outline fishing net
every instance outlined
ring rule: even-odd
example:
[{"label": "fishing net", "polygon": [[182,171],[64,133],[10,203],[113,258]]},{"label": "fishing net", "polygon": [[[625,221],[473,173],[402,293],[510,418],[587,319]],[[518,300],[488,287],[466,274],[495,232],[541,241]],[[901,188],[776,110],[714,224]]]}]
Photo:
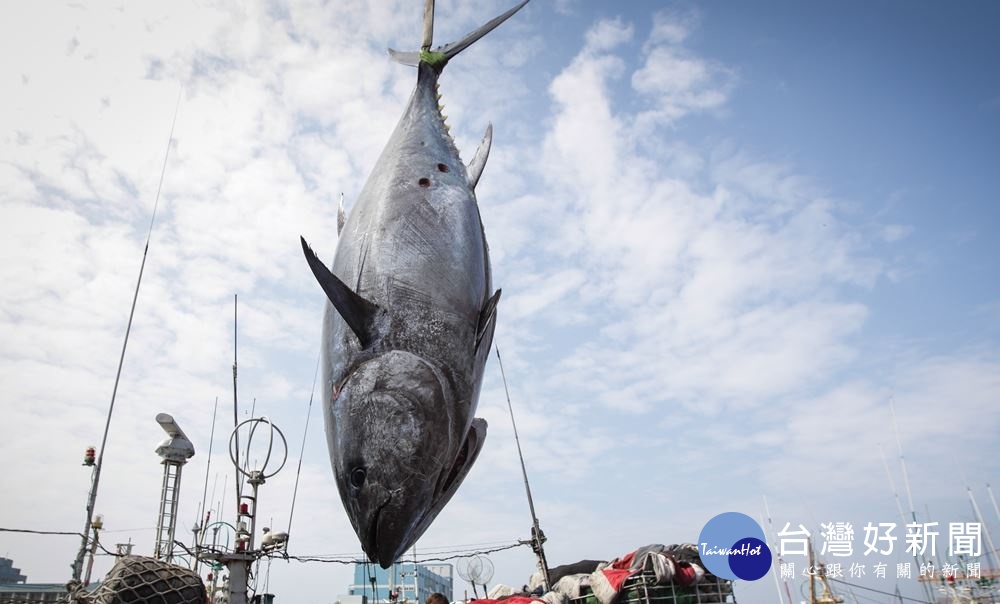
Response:
[{"label": "fishing net", "polygon": [[204,604],[206,600],[206,590],[199,576],[193,571],[152,558],[137,556],[127,556],[119,559],[109,572],[101,586],[93,594],[85,594],[80,590],[71,589],[73,601],[83,604]]}]

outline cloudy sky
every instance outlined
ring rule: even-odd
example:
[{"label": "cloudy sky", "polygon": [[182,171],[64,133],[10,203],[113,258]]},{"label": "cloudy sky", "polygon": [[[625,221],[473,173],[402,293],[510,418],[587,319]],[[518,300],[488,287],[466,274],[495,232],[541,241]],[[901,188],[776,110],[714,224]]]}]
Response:
[{"label": "cloudy sky", "polygon": [[[761,518],[766,495],[775,526],[854,522],[900,522],[880,450],[908,510],[889,407],[893,400],[918,520],[941,523],[973,521],[967,485],[998,538],[1000,526],[985,485],[1000,480],[1000,287],[997,180],[1000,157],[1000,8],[990,3],[707,4],[538,0],[449,65],[440,85],[458,147],[468,162],[488,122],[495,126],[493,153],[477,190],[501,300],[497,332],[550,563],[614,557],[648,543],[694,542],[707,519],[730,510]],[[263,522],[285,529],[316,362],[324,298],[300,255],[300,233],[326,258],[336,246],[336,204],[342,192],[349,210],[416,82],[413,69],[389,61],[384,47],[410,49],[420,44],[421,0],[244,3],[223,2],[7,3],[0,10],[0,403],[4,419],[2,527],[80,531],[90,473],[79,465],[85,446],[99,444],[175,108],[179,108],[108,445],[97,511],[105,515],[106,543],[133,541],[139,552],[151,552],[160,482],[157,412],[172,412],[199,449],[184,474],[181,539],[190,541],[205,481],[214,400],[221,416],[207,489],[231,502],[234,482],[222,448],[232,417],[233,295],[239,293],[239,414],[268,414],[289,435],[292,462],[262,490]],[[530,524],[498,365],[491,358],[478,410],[491,426],[485,450],[462,488],[418,545],[418,552],[527,539]],[[289,551],[300,555],[360,552],[332,480],[317,401],[307,438]],[[273,562],[269,581],[280,600],[320,604],[347,590],[351,570],[346,566]],[[33,581],[66,581],[77,539],[2,534],[0,548]],[[507,0],[439,0],[435,41],[452,41],[508,7]],[[534,569],[529,549],[495,554],[496,581],[520,586]],[[776,602],[773,579],[737,586],[741,602]],[[892,592],[897,582],[892,577],[858,582]],[[899,582],[905,594],[921,593],[913,580]],[[856,591],[857,601],[881,601],[875,593]]]}]

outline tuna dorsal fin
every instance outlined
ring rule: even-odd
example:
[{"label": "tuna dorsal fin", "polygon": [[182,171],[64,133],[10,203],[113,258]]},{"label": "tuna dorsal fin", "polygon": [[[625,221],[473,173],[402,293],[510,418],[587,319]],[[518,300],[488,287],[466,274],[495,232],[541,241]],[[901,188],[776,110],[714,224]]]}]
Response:
[{"label": "tuna dorsal fin", "polygon": [[474,156],[467,167],[468,182],[471,188],[475,188],[480,178],[486,163],[491,148],[493,128],[492,130],[492,124],[488,124],[483,139]]},{"label": "tuna dorsal fin", "polygon": [[338,207],[337,220],[337,232],[339,236],[346,222],[346,214],[344,206],[344,197],[342,192],[341,194]]},{"label": "tuna dorsal fin", "polygon": [[300,238],[304,254],[311,270],[333,305],[357,337],[362,347],[367,349],[375,339],[375,319],[380,308],[353,291],[328,269],[306,242],[304,238]]},{"label": "tuna dorsal fin", "polygon": [[460,40],[431,50],[433,27],[434,0],[427,0],[424,13],[423,46],[419,52],[401,52],[389,48],[389,54],[392,59],[403,64],[415,66],[422,61],[427,63],[439,70],[452,58],[487,34],[516,13],[531,0],[524,0],[511,9],[491,20],[479,28],[470,33]]},{"label": "tuna dorsal fin", "polygon": [[[501,295],[502,290],[498,289],[487,301],[481,310],[478,323],[476,339],[476,343],[477,349],[485,336],[489,332],[492,336],[492,330],[495,325],[497,305]],[[486,345],[489,346],[489,341]]]}]

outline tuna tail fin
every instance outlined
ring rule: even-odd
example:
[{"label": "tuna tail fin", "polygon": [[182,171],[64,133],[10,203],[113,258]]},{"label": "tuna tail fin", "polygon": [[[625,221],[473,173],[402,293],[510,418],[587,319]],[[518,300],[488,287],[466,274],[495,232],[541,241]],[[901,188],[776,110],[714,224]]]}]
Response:
[{"label": "tuna tail fin", "polygon": [[376,338],[375,319],[380,310],[378,306],[367,300],[352,290],[330,271],[309,246],[304,238],[300,237],[304,254],[311,270],[333,305],[350,328],[354,332],[363,348],[368,348]]},{"label": "tuna tail fin", "polygon": [[406,65],[417,66],[421,62],[425,62],[440,71],[446,65],[449,60],[490,32],[525,6],[531,0],[524,0],[511,9],[493,19],[456,42],[450,43],[431,50],[433,28],[434,0],[427,0],[424,15],[424,36],[421,51],[402,52],[391,49],[387,51],[393,60]]}]

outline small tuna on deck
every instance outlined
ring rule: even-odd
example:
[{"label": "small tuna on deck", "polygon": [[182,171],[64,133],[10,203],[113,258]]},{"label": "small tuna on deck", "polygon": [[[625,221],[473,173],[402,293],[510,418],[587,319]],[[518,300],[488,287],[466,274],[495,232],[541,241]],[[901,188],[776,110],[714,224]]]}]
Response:
[{"label": "small tuna on deck", "polygon": [[340,209],[338,247],[330,270],[301,240],[309,266],[329,298],[323,326],[323,382],[327,440],[336,482],[347,513],[368,557],[387,568],[418,540],[457,489],[482,449],[487,422],[473,417],[494,329],[500,290],[493,292],[488,250],[474,189],[483,171],[493,137],[490,126],[469,166],[462,164],[439,105],[438,78],[448,61],[522,8],[527,0],[457,42],[431,50],[434,3],[428,0],[425,12],[423,48],[418,52],[388,52],[398,62],[417,67],[418,81],[408,105],[348,217]]}]

